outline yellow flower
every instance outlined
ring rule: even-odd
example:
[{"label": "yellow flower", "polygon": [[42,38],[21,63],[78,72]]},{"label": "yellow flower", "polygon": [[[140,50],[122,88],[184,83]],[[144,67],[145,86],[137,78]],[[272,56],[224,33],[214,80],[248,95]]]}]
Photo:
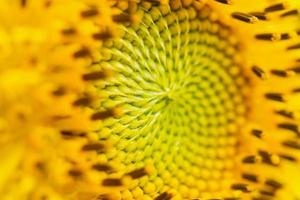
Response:
[{"label": "yellow flower", "polygon": [[263,200],[267,199],[292,200],[300,198],[299,184],[300,180],[299,166],[300,132],[299,128],[300,20],[298,0],[267,1],[223,0],[43,0],[13,0],[0,3],[0,176],[0,199],[135,199],[139,200],[198,199],[248,199]]}]

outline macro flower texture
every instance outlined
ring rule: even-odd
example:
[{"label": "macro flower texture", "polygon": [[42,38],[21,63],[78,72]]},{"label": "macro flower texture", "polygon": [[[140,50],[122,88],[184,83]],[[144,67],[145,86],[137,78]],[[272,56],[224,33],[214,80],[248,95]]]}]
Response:
[{"label": "macro flower texture", "polygon": [[63,0],[0,0],[0,200],[300,200],[300,0]]}]

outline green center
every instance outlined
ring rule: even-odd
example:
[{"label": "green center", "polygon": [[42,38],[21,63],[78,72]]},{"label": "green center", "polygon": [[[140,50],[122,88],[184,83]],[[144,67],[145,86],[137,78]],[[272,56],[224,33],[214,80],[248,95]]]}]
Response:
[{"label": "green center", "polygon": [[105,52],[110,54],[98,64],[102,67],[112,69],[115,73],[114,77],[96,86],[108,97],[101,100],[99,107],[103,110],[119,107],[123,110],[122,116],[105,120],[104,125],[110,132],[109,136],[99,136],[109,138],[114,144],[114,148],[103,156],[110,162],[121,162],[120,169],[126,172],[147,165],[152,165],[155,169],[154,173],[137,181],[128,191],[124,191],[123,195],[131,195],[137,199],[142,195],[152,198],[171,188],[184,198],[191,198],[200,197],[204,191],[213,193],[225,191],[233,175],[234,161],[238,130],[245,111],[244,100],[241,89],[245,85],[245,80],[239,67],[234,61],[234,55],[238,53],[235,44],[226,38],[230,34],[230,30],[217,21],[212,21],[206,17],[198,15],[198,11],[191,7],[174,10],[167,7],[162,8],[154,6],[147,10],[140,6],[139,10],[144,12],[142,20],[138,26],[121,26],[125,36],[106,45]]}]

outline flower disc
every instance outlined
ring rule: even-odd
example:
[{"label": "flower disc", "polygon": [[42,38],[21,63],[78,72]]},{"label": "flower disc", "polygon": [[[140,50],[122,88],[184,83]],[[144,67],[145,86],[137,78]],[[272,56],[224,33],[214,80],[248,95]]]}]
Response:
[{"label": "flower disc", "polygon": [[104,121],[104,127],[110,132],[109,136],[99,134],[101,137],[111,139],[115,145],[113,149],[104,155],[104,159],[123,164],[118,167],[126,172],[147,165],[153,166],[155,170],[149,177],[145,177],[140,180],[128,190],[137,198],[144,193],[152,197],[171,188],[177,190],[182,197],[191,198],[201,195],[199,191],[221,192],[229,188],[234,172],[234,154],[236,150],[237,140],[236,136],[243,121],[245,107],[243,89],[247,83],[243,73],[235,60],[238,48],[234,41],[230,39],[230,30],[219,22],[210,19],[208,15],[199,15],[197,10],[193,6],[177,9],[166,6],[154,6],[147,8],[139,5],[139,12],[143,14],[139,26],[122,26],[121,30],[124,34],[121,38],[105,44],[107,48],[103,50],[106,55],[99,64],[102,68],[111,69],[116,73],[114,77],[96,86],[107,96],[100,101],[99,109],[107,110],[117,107],[122,109],[122,115]]}]

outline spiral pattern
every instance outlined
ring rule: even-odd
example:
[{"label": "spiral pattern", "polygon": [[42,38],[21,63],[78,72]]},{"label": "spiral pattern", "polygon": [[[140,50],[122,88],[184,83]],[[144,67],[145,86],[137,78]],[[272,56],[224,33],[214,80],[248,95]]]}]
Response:
[{"label": "spiral pattern", "polygon": [[147,8],[139,6],[139,11],[143,16],[139,26],[122,26],[121,30],[124,34],[121,38],[106,43],[104,51],[106,56],[98,63],[101,68],[110,69],[115,72],[115,76],[95,86],[107,96],[99,102],[99,110],[105,110],[119,107],[124,111],[121,116],[107,119],[103,122],[109,134],[99,134],[102,139],[110,139],[114,144],[114,148],[102,156],[104,160],[121,162],[120,170],[128,171],[151,164],[155,170],[150,176],[141,178],[127,190],[123,192],[123,196],[132,196],[137,199],[142,195],[152,198],[172,188],[185,198],[193,198],[203,196],[202,190],[212,193],[221,193],[228,189],[233,178],[234,158],[237,147],[237,134],[245,116],[246,107],[243,89],[247,84],[246,79],[236,61],[238,46],[231,34],[230,29],[218,21],[214,20],[205,11],[198,12],[193,6],[177,9],[172,9],[168,6],[154,6]]}]

